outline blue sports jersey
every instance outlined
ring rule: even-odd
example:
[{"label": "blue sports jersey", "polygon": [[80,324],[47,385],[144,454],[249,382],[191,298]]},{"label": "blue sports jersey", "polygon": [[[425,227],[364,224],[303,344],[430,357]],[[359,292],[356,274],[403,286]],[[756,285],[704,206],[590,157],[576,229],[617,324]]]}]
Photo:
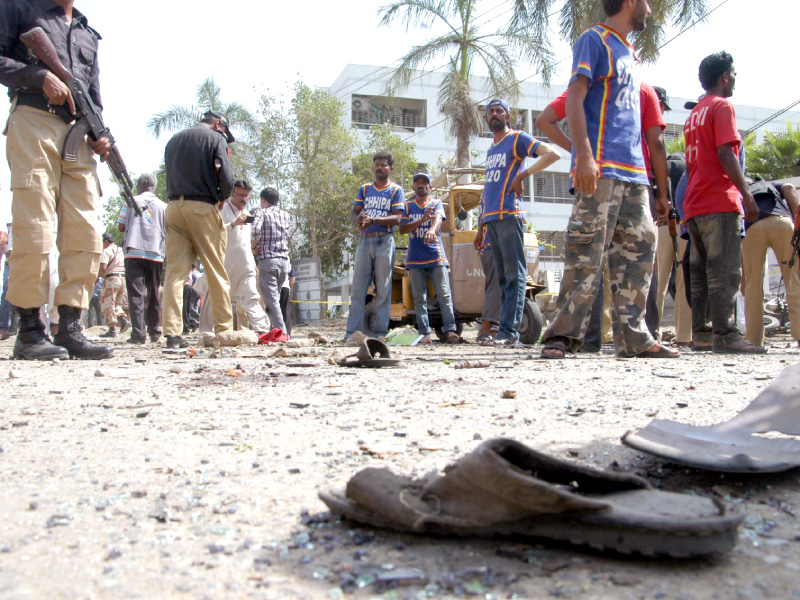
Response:
[{"label": "blue sports jersey", "polygon": [[[610,178],[638,184],[649,184],[642,149],[640,101],[640,84],[632,48],[622,36],[612,29],[601,23],[581,35],[574,48],[573,67],[570,84],[583,74],[591,81],[584,103],[587,131],[594,156],[603,178]],[[571,170],[571,187],[576,155],[573,151]]]},{"label": "blue sports jersey", "polygon": [[[362,185],[358,191],[354,206],[362,206],[364,213],[372,218],[380,218],[389,216],[394,211],[403,211],[405,201],[404,192],[401,186],[391,181],[383,188],[377,188],[374,182]],[[361,233],[384,232],[392,232],[393,228],[373,223]]]},{"label": "blue sports jersey", "polygon": [[[415,230],[409,233],[408,251],[406,261],[406,268],[420,268],[440,265],[445,267],[449,266],[442,243],[440,229],[437,233],[437,241],[433,244],[427,244],[424,239],[434,220],[430,220],[422,224]],[[439,215],[444,220],[445,214],[441,200],[430,199],[423,207],[415,199],[405,203],[405,207],[401,222],[406,223],[420,221],[424,216],[425,212],[429,205],[434,204],[435,208],[434,215]]]},{"label": "blue sports jersey", "polygon": [[510,187],[526,157],[533,157],[540,142],[528,134],[522,131],[510,130],[500,141],[492,144],[487,153],[485,180],[483,195],[484,207],[483,222],[512,218],[522,219],[524,215],[521,197],[513,191]]}]

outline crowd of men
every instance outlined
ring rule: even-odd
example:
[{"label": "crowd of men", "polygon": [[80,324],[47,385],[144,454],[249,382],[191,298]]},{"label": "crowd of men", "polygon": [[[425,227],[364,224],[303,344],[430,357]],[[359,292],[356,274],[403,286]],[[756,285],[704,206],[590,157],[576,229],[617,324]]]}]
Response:
[{"label": "crowd of men", "polygon": [[[794,186],[747,181],[742,170],[743,147],[731,101],[736,75],[732,57],[723,51],[704,58],[698,76],[706,94],[694,105],[685,126],[686,156],[667,156],[663,136],[669,101],[665,90],[639,82],[628,34],[643,30],[651,11],[648,0],[601,0],[607,19],[583,33],[575,45],[569,88],[536,121],[553,146],[511,127],[512,110],[503,98],[489,102],[484,117],[494,138],[487,154],[480,218],[475,240],[486,275],[486,297],[479,343],[511,347],[518,343],[526,292],[527,264],[524,248],[523,181],[559,160],[558,145],[571,154],[571,186],[576,197],[567,228],[563,275],[555,318],[543,336],[542,358],[561,359],[569,352],[600,349],[604,311],[609,308],[614,352],[623,357],[677,358],[680,345],[721,353],[763,353],[763,282],[766,248],[771,247],[781,262],[789,258],[799,207]],[[47,360],[62,357],[97,359],[113,357],[113,349],[84,337],[80,320],[98,282],[107,339],[131,328],[130,344],[158,342],[163,335],[170,350],[188,346],[184,334],[195,326],[218,335],[233,330],[233,307],[254,332],[285,341],[291,331],[285,290],[292,278],[289,250],[291,219],[274,188],[261,190],[261,207],[252,214],[246,210],[253,186],[235,178],[229,145],[235,142],[226,115],[210,109],[196,125],[173,136],[165,150],[167,203],[155,196],[156,177],[148,172],[137,181],[136,210],[124,208],[117,219],[123,246],[99,227],[100,196],[94,155],[106,160],[113,141],[86,136],[74,160],[61,157],[61,147],[76,118],[71,88],[30,54],[19,35],[42,26],[58,57],[86,87],[93,103],[102,109],[97,62],[99,36],[70,0],[0,0],[5,23],[0,29],[0,82],[8,88],[12,104],[6,130],[12,190],[13,253],[7,236],[0,237],[6,264],[0,320],[0,336],[16,333],[14,358]],[[445,342],[459,342],[441,229],[445,213],[427,172],[413,176],[413,199],[406,200],[402,186],[392,181],[393,157],[381,151],[373,159],[374,180],[358,189],[350,216],[358,236],[346,340],[364,327],[365,299],[374,285],[374,337],[388,334],[395,255],[395,227],[409,238],[405,267],[409,272],[420,343],[432,343],[428,304],[429,281],[435,293]],[[668,282],[681,250],[685,256],[676,274],[677,345],[662,344],[660,324]],[[800,340],[800,271],[782,265],[793,338]],[[734,320],[735,298],[744,272],[747,333],[743,337]],[[682,240],[672,238],[667,222],[673,207],[680,212]],[[197,323],[186,323],[186,299],[200,305]],[[50,338],[40,311],[50,306]],[[567,118],[571,139],[557,124]]]}]

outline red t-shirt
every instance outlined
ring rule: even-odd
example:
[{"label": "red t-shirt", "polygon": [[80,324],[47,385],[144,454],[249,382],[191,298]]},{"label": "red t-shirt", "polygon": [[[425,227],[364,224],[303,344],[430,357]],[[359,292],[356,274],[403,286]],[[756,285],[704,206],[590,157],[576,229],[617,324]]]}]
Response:
[{"label": "red t-shirt", "polygon": [[731,180],[725,173],[717,156],[717,148],[726,144],[733,144],[734,153],[738,156],[740,149],[741,138],[736,127],[735,111],[733,105],[724,97],[711,95],[703,98],[691,112],[685,124],[686,154],[688,185],[683,205],[685,220],[704,214],[727,212],[738,212],[743,214],[740,193]]},{"label": "red t-shirt", "polygon": [[648,147],[644,133],[654,127],[659,126],[663,132],[666,127],[666,123],[663,117],[658,96],[654,89],[647,83],[641,81],[640,92],[640,103],[642,134],[642,146],[648,177],[652,181],[654,177],[652,171],[649,147]]},{"label": "red t-shirt", "polygon": [[[667,127],[661,111],[658,96],[653,88],[645,82],[641,82],[640,91],[640,106],[642,133],[642,148],[648,176],[652,181],[653,177],[651,166],[650,153],[643,133],[654,126],[660,126],[663,130]],[[566,116],[566,111],[567,89],[561,94],[548,104],[554,111],[559,121],[563,120]]]}]

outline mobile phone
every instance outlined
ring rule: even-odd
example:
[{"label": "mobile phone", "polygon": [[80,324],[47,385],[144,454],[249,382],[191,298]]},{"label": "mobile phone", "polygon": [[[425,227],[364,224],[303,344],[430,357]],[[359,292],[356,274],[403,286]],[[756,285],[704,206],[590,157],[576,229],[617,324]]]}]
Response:
[{"label": "mobile phone", "polygon": [[247,223],[253,223],[255,218],[255,216],[254,215],[251,215],[247,216],[244,222]]}]

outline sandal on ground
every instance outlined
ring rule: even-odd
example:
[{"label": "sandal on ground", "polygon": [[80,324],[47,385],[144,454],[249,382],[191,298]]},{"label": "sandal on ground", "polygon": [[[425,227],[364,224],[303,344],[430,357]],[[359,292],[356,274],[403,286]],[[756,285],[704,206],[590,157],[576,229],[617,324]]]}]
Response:
[{"label": "sandal on ground", "polygon": [[734,342],[730,343],[719,341],[715,341],[712,347],[712,352],[719,354],[766,354],[767,350],[765,347],[754,344],[748,341],[744,338],[740,338]]},{"label": "sandal on ground", "polygon": [[476,339],[477,342],[480,343],[491,341],[493,339],[491,333],[479,333]]},{"label": "sandal on ground", "polygon": [[703,343],[693,342],[691,348],[693,352],[711,352],[712,348],[712,343]]},{"label": "sandal on ground", "polygon": [[432,339],[430,335],[425,335],[419,340],[418,344],[421,345],[432,344]]},{"label": "sandal on ground", "polygon": [[437,536],[545,539],[625,553],[637,553],[649,556],[687,557],[726,552],[735,547],[741,515],[727,515],[722,502],[700,496],[656,490],[645,480],[632,474],[601,471],[546,455],[507,438],[490,439],[445,469],[443,475],[431,474],[417,480],[393,473],[387,469],[367,468],[354,475],[343,489],[319,492],[320,499],[335,513],[357,522],[398,531]]},{"label": "sandal on ground", "polygon": [[569,349],[569,343],[568,339],[561,336],[557,336],[552,338],[546,342],[540,354],[540,358],[547,359],[564,359]]},{"label": "sandal on ground", "polygon": [[654,352],[649,349],[646,351],[635,354],[632,357],[639,358],[679,358],[681,353],[676,350],[668,348],[661,344],[657,344],[660,348]]}]

